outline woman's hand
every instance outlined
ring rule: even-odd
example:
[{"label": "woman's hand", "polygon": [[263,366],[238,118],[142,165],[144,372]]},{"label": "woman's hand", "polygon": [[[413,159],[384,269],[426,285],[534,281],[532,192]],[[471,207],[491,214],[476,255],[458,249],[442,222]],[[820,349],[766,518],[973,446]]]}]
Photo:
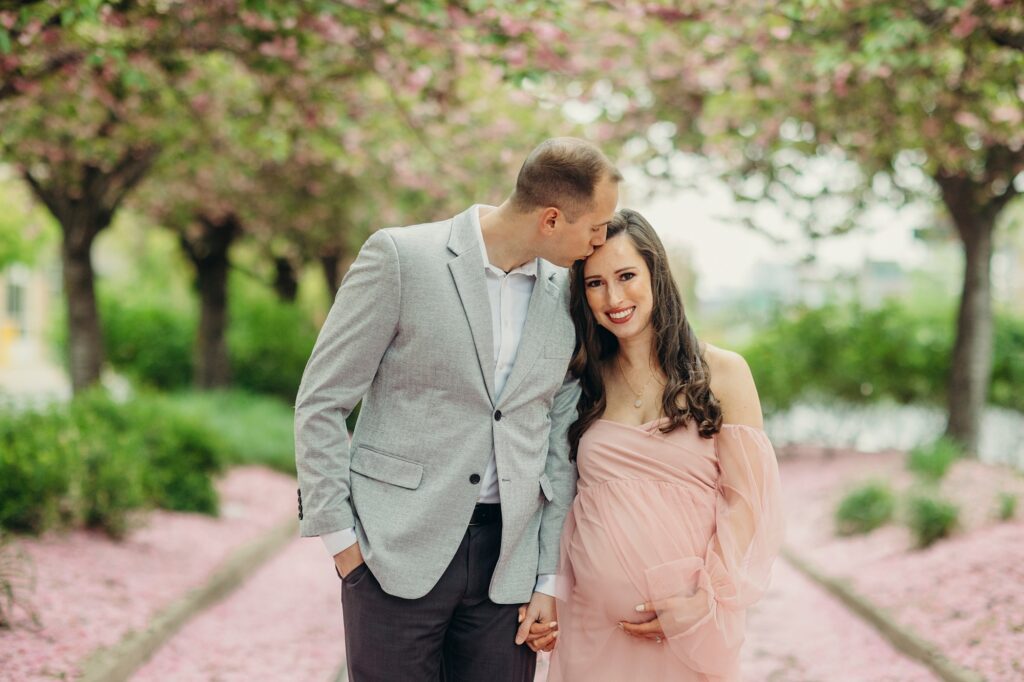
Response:
[{"label": "woman's hand", "polygon": [[626,632],[630,636],[649,640],[658,643],[662,643],[666,638],[659,619],[655,619],[641,623],[632,623],[621,620],[618,624],[619,628]]}]

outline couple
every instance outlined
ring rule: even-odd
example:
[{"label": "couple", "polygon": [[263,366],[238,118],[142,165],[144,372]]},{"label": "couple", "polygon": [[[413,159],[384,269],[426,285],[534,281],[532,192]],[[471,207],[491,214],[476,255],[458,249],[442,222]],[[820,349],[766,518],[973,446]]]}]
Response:
[{"label": "couple", "polygon": [[[321,538],[341,575],[346,657],[351,682],[464,680],[470,682],[532,681],[538,650],[553,650],[550,680],[736,680],[745,609],[764,592],[781,533],[775,453],[763,432],[758,397],[744,359],[698,341],[688,323],[659,238],[639,213],[616,209],[620,174],[598,149],[583,140],[556,137],[533,150],[522,166],[512,195],[499,207],[475,206],[448,221],[379,231],[369,238],[346,276],[306,368],[295,406],[300,533]],[[362,411],[350,444],[344,421],[361,399]]]}]

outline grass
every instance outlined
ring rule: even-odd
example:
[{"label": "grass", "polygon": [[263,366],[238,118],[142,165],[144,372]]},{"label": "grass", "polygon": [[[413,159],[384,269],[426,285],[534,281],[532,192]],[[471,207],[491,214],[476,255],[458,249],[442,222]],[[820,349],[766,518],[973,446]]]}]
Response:
[{"label": "grass", "polygon": [[200,418],[221,436],[227,446],[227,464],[246,464],[262,465],[290,475],[295,473],[293,430],[293,408],[280,399],[234,390],[209,392],[186,391],[167,394],[165,398],[175,411]]}]

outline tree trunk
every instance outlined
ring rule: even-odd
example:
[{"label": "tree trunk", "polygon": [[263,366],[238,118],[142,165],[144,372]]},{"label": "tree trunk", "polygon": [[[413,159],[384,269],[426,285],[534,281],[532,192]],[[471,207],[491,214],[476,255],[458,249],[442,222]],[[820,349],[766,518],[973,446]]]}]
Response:
[{"label": "tree trunk", "polygon": [[348,269],[351,265],[354,259],[348,255],[347,250],[340,249],[326,252],[320,256],[320,262],[322,267],[329,296],[333,299],[336,295],[339,288]]},{"label": "tree trunk", "polygon": [[340,256],[336,253],[328,253],[320,256],[320,262],[323,272],[328,293],[331,298],[335,296],[340,286],[341,278],[339,271]]},{"label": "tree trunk", "polygon": [[991,379],[994,328],[992,304],[991,269],[994,230],[999,213],[1013,195],[1012,188],[994,197],[990,190],[992,178],[974,179],[964,173],[954,174],[940,174],[936,178],[945,204],[964,248],[965,264],[962,290],[949,380],[947,436],[959,442],[970,456],[977,456],[981,424]]},{"label": "tree trunk", "polygon": [[221,219],[214,220],[204,216],[198,216],[197,222],[199,229],[195,232],[184,232],[181,237],[182,247],[196,268],[196,286],[200,300],[200,317],[196,350],[195,385],[201,389],[225,388],[230,382],[230,364],[226,341],[228,318],[227,296],[230,246],[242,230],[236,216],[229,215]]},{"label": "tree trunk", "polygon": [[993,246],[993,224],[979,219],[974,225],[957,227],[963,241],[965,256],[965,269],[949,383],[947,435],[961,443],[969,454],[976,455],[982,417],[990,384],[993,349],[993,324],[991,278],[991,262]]},{"label": "tree trunk", "polygon": [[295,301],[297,296],[298,284],[296,269],[290,259],[283,257],[277,257],[274,259],[275,265],[275,270],[274,289],[280,299],[283,301],[291,303]]},{"label": "tree trunk", "polygon": [[70,220],[62,225],[65,237],[62,243],[62,260],[63,280],[67,309],[69,369],[73,392],[77,394],[99,381],[104,363],[104,347],[94,288],[94,273],[91,261],[91,248],[95,237],[105,225],[89,224],[89,216],[84,212],[75,220]]},{"label": "tree trunk", "polygon": [[102,167],[88,163],[80,165],[74,182],[68,182],[65,175],[49,169],[42,173],[34,173],[32,169],[22,167],[21,175],[38,199],[45,205],[61,226],[63,237],[61,249],[63,277],[68,316],[69,369],[73,392],[77,394],[100,381],[104,360],[104,347],[94,288],[94,273],[91,262],[91,249],[96,236],[110,224],[123,199],[145,176],[159,152],[157,147],[144,146],[126,149],[114,165]]}]

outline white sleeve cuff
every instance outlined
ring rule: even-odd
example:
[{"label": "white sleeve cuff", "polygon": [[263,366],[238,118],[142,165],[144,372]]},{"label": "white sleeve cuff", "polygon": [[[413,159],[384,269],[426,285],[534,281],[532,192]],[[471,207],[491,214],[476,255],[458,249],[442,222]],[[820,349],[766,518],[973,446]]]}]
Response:
[{"label": "white sleeve cuff", "polygon": [[557,597],[556,590],[556,574],[543,574],[538,575],[534,591],[553,597]]},{"label": "white sleeve cuff", "polygon": [[357,542],[357,538],[354,527],[333,532],[320,536],[323,543],[328,553],[333,557],[342,551],[350,547]]}]

